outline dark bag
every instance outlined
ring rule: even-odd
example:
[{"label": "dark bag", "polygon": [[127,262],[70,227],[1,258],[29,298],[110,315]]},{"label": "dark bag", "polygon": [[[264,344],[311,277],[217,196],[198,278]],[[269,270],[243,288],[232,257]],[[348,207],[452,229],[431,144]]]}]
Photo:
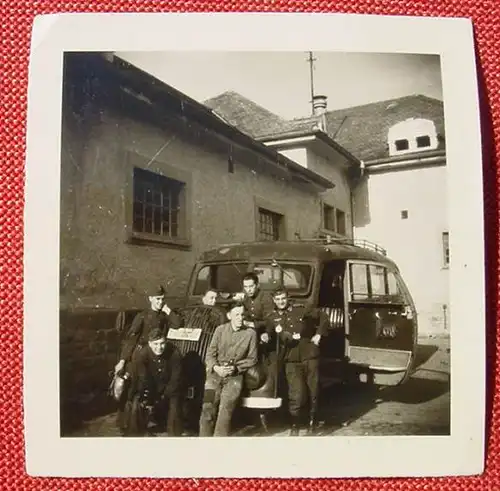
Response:
[{"label": "dark bag", "polygon": [[128,372],[123,375],[119,375],[114,372],[108,391],[109,394],[115,401],[120,402],[122,401],[126,394],[128,389],[130,378]]}]

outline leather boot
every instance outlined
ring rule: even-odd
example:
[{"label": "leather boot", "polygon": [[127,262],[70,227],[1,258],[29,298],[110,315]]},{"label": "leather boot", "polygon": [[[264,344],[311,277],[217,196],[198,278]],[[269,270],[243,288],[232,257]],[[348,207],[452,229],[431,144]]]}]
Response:
[{"label": "leather boot", "polygon": [[298,436],[299,434],[299,422],[297,417],[292,417],[289,436]]},{"label": "leather boot", "polygon": [[307,435],[313,435],[316,429],[317,422],[316,421],[316,412],[311,410],[309,422],[307,430]]}]

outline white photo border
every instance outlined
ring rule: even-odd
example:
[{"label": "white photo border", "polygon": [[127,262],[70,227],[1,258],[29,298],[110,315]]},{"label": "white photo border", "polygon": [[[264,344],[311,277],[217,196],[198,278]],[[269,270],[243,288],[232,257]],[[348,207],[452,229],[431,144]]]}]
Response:
[{"label": "white photo border", "polygon": [[[24,260],[24,402],[27,473],[34,476],[91,477],[236,477],[240,478],[379,477],[458,475],[481,474],[484,468],[485,376],[485,301],[482,157],[477,78],[472,25],[467,19],[331,14],[59,14],[36,17],[34,26],[29,71]],[[59,252],[62,64],[64,51],[170,51],[317,51],[438,54],[441,58],[447,149],[448,201],[452,263],[450,267],[451,365],[451,436],[255,438],[87,438],[60,438],[59,419]]]}]

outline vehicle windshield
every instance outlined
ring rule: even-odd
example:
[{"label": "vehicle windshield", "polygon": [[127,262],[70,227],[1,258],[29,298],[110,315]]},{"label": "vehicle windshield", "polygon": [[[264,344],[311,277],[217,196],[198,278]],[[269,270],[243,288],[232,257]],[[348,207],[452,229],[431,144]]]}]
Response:
[{"label": "vehicle windshield", "polygon": [[[255,264],[253,271],[258,275],[260,285],[263,290],[272,290],[279,286],[284,286],[292,294],[302,294],[307,293],[312,275],[312,269],[310,265],[304,264],[278,263],[262,263]],[[242,291],[242,279],[245,273],[251,270],[248,263],[228,263],[226,264],[206,265],[201,268],[198,273],[196,278],[193,293],[195,295],[203,295],[208,288],[215,288],[223,294],[231,294]]]}]

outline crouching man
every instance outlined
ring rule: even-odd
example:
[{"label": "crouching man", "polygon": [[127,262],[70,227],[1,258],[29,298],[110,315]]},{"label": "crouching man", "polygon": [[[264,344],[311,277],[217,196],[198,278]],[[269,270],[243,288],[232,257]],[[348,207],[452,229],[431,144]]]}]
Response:
[{"label": "crouching man", "polygon": [[257,364],[257,336],[255,330],[243,326],[244,305],[237,301],[229,306],[227,316],[230,322],[217,326],[206,354],[206,362],[207,376],[205,384],[202,411],[200,419],[200,436],[229,436],[232,415],[241,395],[243,384],[243,376],[246,371]]},{"label": "crouching man", "polygon": [[162,432],[166,430],[169,436],[179,436],[182,430],[179,418],[179,393],[181,373],[181,356],[175,346],[167,342],[164,332],[161,328],[155,328],[149,331],[147,348],[140,351],[133,361],[131,366],[132,380],[127,407],[127,436],[141,436],[147,434],[149,425],[153,424],[158,432]]}]

